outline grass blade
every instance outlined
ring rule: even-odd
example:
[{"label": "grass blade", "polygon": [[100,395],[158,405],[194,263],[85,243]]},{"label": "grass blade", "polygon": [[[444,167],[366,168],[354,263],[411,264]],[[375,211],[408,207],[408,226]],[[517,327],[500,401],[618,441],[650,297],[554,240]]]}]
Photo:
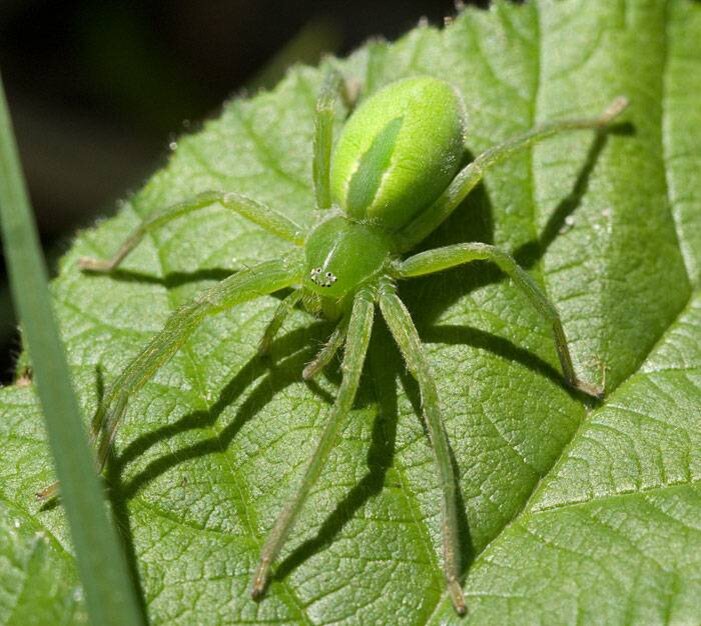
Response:
[{"label": "grass blade", "polygon": [[47,283],[47,276],[21,170],[3,87],[0,79],[0,220],[14,303],[32,359],[33,367],[57,474],[61,484],[61,495],[71,532],[79,573],[85,592],[89,616],[93,624],[131,625],[144,623],[127,569],[126,561],[115,530],[104,505],[93,458],[82,423],[80,410],[72,388],[64,351],[54,319]]}]

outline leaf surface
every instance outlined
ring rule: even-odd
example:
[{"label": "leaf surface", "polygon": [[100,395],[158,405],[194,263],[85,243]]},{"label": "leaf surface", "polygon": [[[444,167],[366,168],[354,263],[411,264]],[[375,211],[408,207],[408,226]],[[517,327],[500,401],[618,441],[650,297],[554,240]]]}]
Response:
[{"label": "leaf surface", "polygon": [[[418,28],[394,44],[372,43],[336,65],[371,91],[401,77],[423,73],[450,80],[462,93],[470,119],[469,151],[473,154],[547,119],[596,114],[619,93],[631,98],[628,123],[598,140],[585,131],[550,140],[492,170],[481,187],[421,247],[473,240],[492,242],[514,252],[560,309],[577,368],[594,383],[605,373],[608,396],[601,405],[587,405],[564,388],[549,330],[521,293],[486,263],[400,284],[400,290],[426,342],[460,479],[468,620],[477,623],[690,623],[701,615],[701,499],[697,480],[701,471],[701,296],[698,288],[701,242],[701,5],[687,0],[569,2],[496,3],[489,11],[466,10],[446,29]],[[440,496],[427,439],[418,414],[418,395],[381,322],[376,325],[360,394],[343,436],[288,543],[266,599],[258,605],[248,597],[249,578],[265,536],[311,453],[340,379],[336,367],[311,386],[301,382],[301,372],[332,326],[297,311],[274,346],[271,362],[255,358],[256,343],[279,300],[270,296],[206,320],[181,352],[133,399],[108,474],[115,513],[153,624],[286,623],[423,623],[458,622],[444,593],[440,562]],[[179,305],[233,270],[286,253],[290,247],[217,206],[173,223],[141,244],[114,277],[83,276],[74,265],[80,255],[108,256],[147,213],[210,188],[244,192],[305,224],[312,223],[311,143],[315,100],[324,70],[295,68],[274,92],[226,103],[219,118],[181,141],[166,165],[109,220],[77,237],[54,284],[55,303],[85,414],[92,414],[100,394]],[[14,386],[0,393],[0,563],[0,622],[82,622],[86,620],[61,508],[38,512],[32,494],[53,479],[33,389]]]}]

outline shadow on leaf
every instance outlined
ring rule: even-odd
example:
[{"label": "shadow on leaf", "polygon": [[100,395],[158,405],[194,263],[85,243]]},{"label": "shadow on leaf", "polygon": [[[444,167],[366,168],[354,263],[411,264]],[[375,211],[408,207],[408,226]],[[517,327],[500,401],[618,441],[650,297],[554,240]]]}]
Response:
[{"label": "shadow on leaf", "polygon": [[[171,272],[164,277],[160,277],[144,273],[131,270],[118,268],[108,274],[111,279],[119,282],[134,283],[141,283],[159,285],[163,286],[169,289],[173,289],[181,286],[187,284],[206,281],[218,282],[236,273],[237,270],[220,268],[206,268],[190,272]],[[89,276],[103,276],[106,274],[84,270],[83,273]]]},{"label": "shadow on leaf", "polygon": [[[143,435],[130,443],[115,462],[115,475],[119,475],[128,463],[139,457],[156,444],[186,431],[210,428],[214,425],[222,412],[259,378],[263,376],[262,380],[255,386],[238,410],[233,420],[216,436],[207,438],[156,459],[124,485],[119,487],[120,496],[128,500],[147,484],[183,462],[208,454],[221,452],[226,449],[245,423],[251,419],[276,395],[290,385],[300,381],[302,368],[314,355],[310,348],[310,326],[287,334],[275,343],[275,353],[286,354],[285,358],[278,363],[269,364],[259,357],[253,357],[230,381],[222,390],[217,400],[208,410],[194,411],[184,416],[174,423],[166,425]],[[327,403],[332,403],[334,399],[314,382],[308,382],[308,386]],[[326,331],[327,324],[319,323],[312,326],[312,331],[322,328]]]},{"label": "shadow on leaf", "polygon": [[[395,452],[397,420],[398,420],[396,383],[397,369],[397,359],[387,359],[387,350],[392,347],[385,332],[381,335],[379,325],[375,325],[365,370],[360,390],[359,397],[366,395],[369,387],[374,387],[379,409],[374,421],[367,457],[368,472],[348,492],[320,526],[314,537],[305,541],[280,563],[273,576],[274,580],[284,579],[298,566],[330,544],[343,528],[363,506],[369,499],[381,492],[384,486],[387,472],[392,464]],[[368,376],[368,370],[372,370],[372,377]]]}]

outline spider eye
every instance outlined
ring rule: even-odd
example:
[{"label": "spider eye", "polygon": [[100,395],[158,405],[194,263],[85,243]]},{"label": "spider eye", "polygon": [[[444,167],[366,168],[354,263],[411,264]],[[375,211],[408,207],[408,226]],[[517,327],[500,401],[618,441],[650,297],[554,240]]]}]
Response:
[{"label": "spider eye", "polygon": [[322,274],[322,267],[318,267],[311,270],[310,274],[310,278],[313,282],[319,286],[327,288],[332,286],[337,280],[337,278],[333,273],[328,271]]}]

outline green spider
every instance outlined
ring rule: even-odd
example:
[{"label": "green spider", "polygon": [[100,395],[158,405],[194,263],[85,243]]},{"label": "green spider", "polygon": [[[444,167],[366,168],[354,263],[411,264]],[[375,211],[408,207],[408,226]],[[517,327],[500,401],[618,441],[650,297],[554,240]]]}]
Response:
[{"label": "green spider", "polygon": [[[418,334],[409,313],[397,294],[397,281],[436,272],[476,260],[492,261],[522,289],[538,312],[552,325],[554,341],[565,378],[570,387],[599,398],[603,390],[576,377],[559,314],[540,288],[509,254],[485,243],[462,243],[404,256],[441,224],[483,177],[485,169],[522,149],[559,132],[580,129],[604,129],[627,105],[626,98],[617,97],[599,117],[558,121],[543,125],[485,151],[460,170],[465,150],[466,120],[461,97],[451,84],[425,75],[395,81],[371,96],[350,115],[333,150],[335,104],[344,82],[334,72],[326,79],[317,102],[312,173],[319,221],[307,231],[274,210],[238,193],[206,192],[150,216],[128,237],[111,260],[80,259],[82,270],[111,273],[147,233],[179,217],[217,203],[241,215],[271,233],[300,247],[287,258],[268,261],[231,275],[176,311],[161,330],[113,383],[97,409],[91,428],[100,473],[104,468],[112,442],[131,397],[177,352],[197,326],[208,316],[249,300],[290,287],[295,289],[281,301],[260,342],[260,352],[266,352],[288,313],[300,302],[310,311],[339,321],[331,337],[301,375],[312,379],[343,346],[342,381],[324,430],[293,497],[285,503],[263,547],[251,587],[252,597],[261,598],[269,581],[270,570],[319,475],[354,402],[373,325],[375,305],[379,307],[412,375],[419,385],[424,417],[435,458],[442,494],[443,569],[451,601],[459,615],[466,611],[460,576],[456,478],[443,425],[436,386]],[[37,494],[44,500],[57,494],[57,483]]]}]

